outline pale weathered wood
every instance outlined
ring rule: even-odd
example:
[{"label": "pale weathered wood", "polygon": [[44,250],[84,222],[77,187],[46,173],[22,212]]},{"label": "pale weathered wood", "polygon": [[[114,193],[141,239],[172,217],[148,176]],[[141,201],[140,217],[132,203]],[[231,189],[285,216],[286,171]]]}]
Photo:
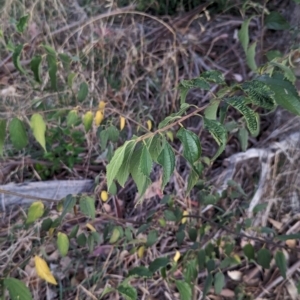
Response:
[{"label": "pale weathered wood", "polygon": [[12,183],[5,185],[0,185],[0,210],[6,210],[7,207],[13,205],[24,205],[29,204],[40,199],[45,202],[58,201],[64,198],[69,194],[76,194],[92,192],[93,188],[94,182],[93,180],[64,180],[60,181],[32,182],[18,184]]}]

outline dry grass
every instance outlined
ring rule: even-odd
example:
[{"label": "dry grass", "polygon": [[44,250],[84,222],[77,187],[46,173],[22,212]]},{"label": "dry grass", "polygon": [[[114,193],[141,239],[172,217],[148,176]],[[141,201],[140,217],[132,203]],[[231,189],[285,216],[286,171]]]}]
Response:
[{"label": "dry grass", "polygon": [[[15,71],[7,46],[10,37],[12,44],[28,43],[22,56],[22,64],[26,66],[33,55],[41,53],[40,44],[45,43],[51,45],[57,50],[78,58],[80,63],[73,62],[72,70],[78,74],[73,88],[76,93],[81,80],[86,80],[89,86],[89,98],[80,105],[83,110],[96,109],[100,100],[107,101],[107,117],[117,124],[119,115],[125,115],[128,121],[124,140],[137,133],[137,125],[145,126],[147,120],[152,119],[155,125],[166,116],[178,108],[178,94],[176,88],[180,80],[196,77],[205,70],[215,69],[222,71],[228,82],[247,79],[251,76],[245,64],[244,54],[235,35],[242,22],[242,18],[224,14],[208,16],[208,11],[195,10],[169,22],[135,10],[134,6],[118,9],[114,5],[107,7],[108,2],[94,1],[83,7],[76,1],[59,0],[55,1],[12,1],[5,1],[1,9],[1,29],[6,39],[0,38],[0,89],[14,87],[13,92],[1,98],[0,118],[18,115],[25,119],[35,110],[34,99],[39,99],[46,104],[47,112],[76,107],[71,89],[66,88],[66,72],[60,66],[59,75],[60,93],[51,93],[46,89],[49,79],[44,72],[44,84],[42,89],[34,90],[26,78]],[[141,265],[147,265],[156,258],[163,256],[173,257],[176,249],[190,258],[194,255],[191,247],[194,243],[187,237],[179,248],[175,237],[179,224],[169,224],[163,228],[157,224],[167,206],[160,204],[155,185],[149,193],[149,199],[140,207],[134,208],[135,187],[130,180],[108,204],[97,203],[97,217],[93,224],[103,239],[91,254],[85,247],[79,249],[74,243],[68,256],[62,259],[55,247],[54,238],[40,230],[42,220],[26,231],[21,226],[26,215],[23,208],[13,208],[6,214],[1,214],[0,247],[0,274],[20,278],[30,286],[35,299],[98,299],[106,287],[117,287],[124,279],[129,269]],[[174,196],[174,205],[198,217],[190,220],[190,227],[210,226],[197,247],[202,248],[221,237],[235,243],[234,253],[242,259],[241,264],[233,269],[240,271],[243,276],[242,285],[247,293],[271,299],[293,299],[290,295],[294,283],[298,281],[299,244],[293,248],[283,244],[290,256],[289,264],[291,280],[279,281],[280,275],[274,268],[266,272],[253,264],[248,264],[242,254],[242,245],[253,232],[252,228],[242,234],[234,235],[236,225],[247,219],[247,207],[259,184],[261,166],[257,159],[241,161],[232,176],[241,186],[248,196],[243,197],[239,194],[227,195],[218,205],[219,211],[211,207],[203,208],[199,200],[201,193],[196,190],[190,199],[184,196],[189,168],[178,158],[178,167],[165,192]],[[277,153],[268,163],[268,177],[260,201],[269,203],[268,210],[254,218],[255,226],[268,226],[280,234],[297,231],[298,222],[297,171],[298,149],[291,153]],[[1,160],[1,183],[41,180],[35,168],[37,162],[47,167],[50,163],[33,147],[26,153],[7,152],[11,154]],[[97,143],[96,130],[86,138],[82,154],[83,160],[70,169],[64,160],[52,179],[96,178],[105,168],[105,161],[98,158],[102,153]],[[140,299],[180,299],[174,284],[168,284],[157,274],[152,280],[131,279],[131,284],[137,288]],[[270,135],[273,141],[293,128],[298,119],[293,120],[289,128],[280,127],[286,120],[279,121],[277,128],[271,128],[269,119],[279,115],[275,114],[262,119],[262,129],[264,133],[260,140],[250,140],[250,146],[265,149],[269,146],[265,136]],[[49,263],[54,274],[61,284],[57,289],[38,279],[33,266],[32,256],[41,252]],[[232,135],[225,154],[212,170],[206,170],[207,181],[223,183],[221,160],[241,151],[237,139]],[[125,237],[112,247],[103,233],[110,224],[118,224],[138,241],[132,242]],[[202,137],[203,154],[209,156],[216,149],[210,138],[204,135],[199,119],[192,119],[186,125]],[[159,233],[158,241],[147,250],[143,258],[138,258],[136,249],[144,240],[150,229],[157,229]],[[82,232],[87,232],[86,226],[87,219],[79,215],[75,217],[69,214],[60,229],[68,234],[76,223]],[[17,34],[10,20],[19,18],[30,11],[31,16],[27,32],[21,36]],[[218,87],[213,87],[209,94],[192,90],[187,100],[199,107],[208,103],[210,95]],[[239,283],[226,276],[227,284],[222,299],[234,299],[233,291]],[[194,299],[200,299],[206,272],[198,273]],[[259,39],[262,31],[259,18],[254,18],[250,25],[254,39]],[[146,222],[147,216],[153,209],[154,213],[152,225],[145,233],[137,235],[138,228]],[[263,245],[261,238],[269,237],[256,234],[254,242],[257,249]],[[273,42],[272,35],[269,40],[265,37],[264,47],[270,47]],[[54,207],[49,210],[49,216],[54,219],[57,213]],[[118,299],[118,295],[113,293],[102,299]],[[222,214],[226,224],[218,225],[218,218]],[[184,272],[180,267],[175,278],[182,278]],[[156,169],[153,173],[154,182],[158,180],[159,173]],[[56,123],[48,119],[48,127],[53,128]],[[286,205],[286,199],[292,199],[291,204]],[[270,250],[276,249],[270,240]],[[216,264],[225,256],[216,258]]]}]

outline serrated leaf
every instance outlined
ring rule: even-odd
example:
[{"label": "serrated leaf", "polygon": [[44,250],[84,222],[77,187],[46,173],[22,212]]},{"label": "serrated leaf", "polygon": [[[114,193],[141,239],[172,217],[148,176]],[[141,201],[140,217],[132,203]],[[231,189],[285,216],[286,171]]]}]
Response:
[{"label": "serrated leaf", "polygon": [[157,241],[158,237],[157,235],[157,231],[155,230],[151,230],[148,235],[147,238],[146,246],[149,247],[153,246]]},{"label": "serrated leaf", "polygon": [[152,168],[152,159],[148,149],[146,145],[143,145],[142,151],[139,164],[139,168],[142,174],[143,174],[148,177],[150,175]]},{"label": "serrated leaf", "polygon": [[149,269],[143,266],[138,266],[140,267],[136,267],[130,270],[129,269],[128,276],[132,277],[130,276],[144,277],[151,278],[152,276],[152,272],[149,271]]},{"label": "serrated leaf", "polygon": [[270,62],[270,65],[273,65],[277,67],[282,70],[284,74],[284,78],[285,78],[290,81],[290,82],[294,84],[297,78],[296,77],[292,69],[287,66],[286,66],[281,63],[274,62]]},{"label": "serrated leaf", "polygon": [[164,146],[158,158],[158,162],[163,168],[162,188],[162,189],[165,187],[169,180],[174,170],[175,166],[175,156],[172,147],[168,144],[170,143],[165,142]]},{"label": "serrated leaf", "polygon": [[39,277],[52,284],[57,285],[57,283],[48,266],[45,260],[38,256],[35,256],[34,258],[35,264],[35,268],[37,273]]},{"label": "serrated leaf", "polygon": [[210,86],[206,79],[203,78],[203,74],[202,76],[188,80],[182,80],[179,85],[179,88],[184,87],[182,88],[187,88],[191,89],[194,88],[198,88],[206,90],[209,90],[210,88]]},{"label": "serrated leaf", "polygon": [[100,145],[103,151],[105,149],[109,140],[113,142],[117,142],[119,137],[119,132],[117,128],[113,125],[112,125],[107,128],[100,131],[99,137],[100,141]]},{"label": "serrated leaf", "polygon": [[19,33],[23,33],[26,28],[28,24],[29,15],[26,15],[21,17],[16,25],[17,30]]},{"label": "serrated leaf", "polygon": [[126,300],[137,300],[137,292],[135,288],[129,285],[120,285],[119,287],[118,285],[117,291],[124,296]]},{"label": "serrated leaf", "polygon": [[241,28],[238,32],[238,37],[241,44],[243,48],[245,53],[246,53],[248,48],[249,42],[249,25],[252,18],[252,17],[250,18],[245,20],[242,24]]},{"label": "serrated leaf", "polygon": [[184,157],[191,165],[200,158],[202,150],[201,147],[199,137],[194,133],[182,127],[181,127],[179,131],[177,132],[177,136],[183,145],[183,155]]},{"label": "serrated leaf", "polygon": [[217,152],[212,159],[213,160],[215,160],[224,150],[226,145],[227,139],[227,132],[225,128],[222,124],[217,121],[204,118],[204,123],[205,129],[207,129],[213,137],[219,146],[219,148]]},{"label": "serrated leaf", "polygon": [[26,224],[31,224],[34,222],[39,218],[43,216],[44,210],[44,205],[42,201],[39,201],[32,203],[30,207],[29,208],[27,217],[26,222]]},{"label": "serrated leaf", "polygon": [[255,251],[253,246],[249,243],[247,244],[243,247],[243,251],[248,260],[254,260],[255,256]]},{"label": "serrated leaf", "polygon": [[0,156],[3,156],[4,143],[6,134],[6,120],[2,119],[0,119]]},{"label": "serrated leaf", "polygon": [[286,279],[287,263],[286,258],[283,252],[281,251],[277,251],[275,255],[275,261],[277,266],[280,271],[280,273],[284,279]]},{"label": "serrated leaf", "polygon": [[215,274],[214,279],[214,288],[215,292],[217,295],[221,294],[223,287],[224,289],[225,283],[225,277],[223,273],[221,272],[219,272]]},{"label": "serrated leaf", "polygon": [[136,145],[135,143],[130,143],[126,148],[124,154],[124,159],[120,168],[115,178],[123,188],[124,186],[130,173],[130,168],[129,163],[130,165],[131,158],[134,152],[134,149]]},{"label": "serrated leaf", "polygon": [[88,86],[86,82],[82,82],[80,85],[79,90],[77,95],[77,99],[79,102],[83,102],[86,98],[88,94],[89,90],[88,91]]},{"label": "serrated leaf", "polygon": [[272,259],[271,254],[269,250],[264,248],[262,248],[258,251],[257,256],[257,263],[263,267],[263,268],[268,269],[270,268],[270,264],[271,260]]},{"label": "serrated leaf", "polygon": [[191,286],[186,282],[177,280],[176,279],[175,284],[179,292],[180,296],[180,300],[183,300],[192,299],[192,291]]},{"label": "serrated leaf", "polygon": [[240,96],[236,96],[234,97],[228,98],[226,102],[228,103],[242,114],[245,118],[247,125],[248,128],[251,134],[256,135],[259,130],[259,117],[257,113],[256,113],[251,109],[247,106],[244,104],[247,103],[247,99],[244,97]]},{"label": "serrated leaf", "polygon": [[149,264],[149,268],[150,272],[154,273],[155,272],[162,268],[167,266],[169,262],[169,259],[166,257],[161,257],[159,258],[158,258],[153,261]]},{"label": "serrated leaf", "polygon": [[182,103],[184,104],[181,104],[180,109],[177,113],[174,113],[167,117],[162,121],[159,123],[158,127],[159,129],[163,128],[169,124],[170,123],[175,121],[176,120],[181,118],[181,117],[186,111],[190,106],[190,105],[186,103]]},{"label": "serrated leaf", "polygon": [[257,105],[264,108],[271,110],[275,108],[276,104],[274,97],[275,95],[273,91],[264,83],[260,81],[256,80],[251,80],[253,81],[246,82],[242,84],[242,88],[243,90],[247,95],[253,104]]},{"label": "serrated leaf", "polygon": [[244,153],[247,149],[248,145],[248,132],[246,128],[243,127],[239,129],[238,133],[238,137],[241,147],[241,149]]},{"label": "serrated leaf", "polygon": [[51,85],[51,89],[54,91],[57,91],[57,65],[56,52],[54,56],[54,54],[49,54],[46,56],[48,67],[48,72],[50,80]]},{"label": "serrated leaf", "polygon": [[33,114],[31,118],[30,123],[33,133],[34,136],[37,141],[43,148],[46,153],[46,142],[45,137],[46,127],[46,123],[45,123],[43,118],[40,114],[36,113],[34,114]]},{"label": "serrated leaf", "polygon": [[109,190],[111,186],[113,181],[116,177],[120,169],[125,158],[125,156],[126,148],[131,146],[136,141],[126,141],[123,146],[122,146],[116,150],[110,162],[107,166],[106,171],[107,169],[107,182],[108,190]]},{"label": "serrated leaf", "polygon": [[201,73],[200,77],[204,78],[206,81],[211,82],[218,84],[223,84],[225,83],[225,79],[223,74],[219,71],[215,70],[208,70],[210,71],[205,71],[202,73]]},{"label": "serrated leaf", "polygon": [[142,196],[145,192],[147,188],[151,183],[151,182],[150,178],[141,173],[139,166],[140,158],[142,154],[142,146],[139,144],[136,148],[132,156],[131,155],[130,165],[129,163],[130,172],[134,181],[137,186],[139,195]]},{"label": "serrated leaf", "polygon": [[270,88],[275,94],[274,98],[277,103],[285,109],[293,113],[293,114],[300,115],[300,98],[296,89],[294,85],[289,81],[285,79],[283,74],[277,73],[271,77],[267,74],[258,77],[257,80],[261,81],[267,84]]},{"label": "serrated leaf", "polygon": [[80,199],[79,204],[81,212],[87,216],[93,219],[95,218],[95,202],[94,198],[87,196],[82,196]]},{"label": "serrated leaf", "polygon": [[3,280],[3,284],[8,290],[10,299],[13,300],[31,300],[33,299],[30,292],[29,288],[25,285],[25,283],[20,280],[13,278],[6,278]]},{"label": "serrated leaf", "polygon": [[30,65],[30,67],[34,75],[34,79],[39,83],[41,83],[41,74],[40,76],[41,66],[42,58],[39,54],[38,56],[34,56],[31,60]]},{"label": "serrated leaf", "polygon": [[290,28],[290,25],[282,15],[277,11],[273,11],[265,17],[265,24],[268,29],[277,30],[286,30]]},{"label": "serrated leaf", "polygon": [[246,58],[247,64],[252,71],[256,71],[257,69],[257,67],[255,59],[255,52],[257,43],[255,42],[250,45],[250,46],[247,50],[246,54]]},{"label": "serrated leaf", "polygon": [[153,161],[157,162],[157,159],[160,153],[161,153],[162,147],[162,143],[161,138],[159,134],[157,134],[146,140],[146,144],[148,145],[148,149],[150,154]]},{"label": "serrated leaf", "polygon": [[60,253],[62,257],[66,256],[68,252],[69,248],[69,240],[67,235],[61,232],[58,232],[57,239],[57,246]]},{"label": "serrated leaf", "polygon": [[22,74],[26,74],[26,72],[22,66],[20,62],[20,57],[23,49],[23,45],[19,45],[15,47],[12,56],[12,60],[16,69]]}]

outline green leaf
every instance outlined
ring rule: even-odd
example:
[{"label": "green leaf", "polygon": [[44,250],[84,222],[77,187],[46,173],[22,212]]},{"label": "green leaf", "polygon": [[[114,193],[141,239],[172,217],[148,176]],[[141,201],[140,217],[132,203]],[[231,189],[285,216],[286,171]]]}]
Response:
[{"label": "green leaf", "polygon": [[190,89],[190,88],[182,86],[179,86],[180,96],[180,100],[181,98],[180,104],[184,104],[186,100],[187,95]]},{"label": "green leaf", "polygon": [[199,138],[196,134],[182,127],[181,127],[179,131],[177,132],[177,136],[183,145],[183,155],[184,157],[191,165],[200,158],[202,150],[201,147],[200,143]]},{"label": "green leaf", "polygon": [[44,205],[42,201],[39,201],[32,203],[30,207],[29,208],[27,217],[26,222],[27,225],[30,224],[34,223],[37,219],[43,216],[44,210]]},{"label": "green leaf", "polygon": [[79,102],[83,102],[86,98],[88,94],[89,90],[88,91],[88,86],[86,82],[82,82],[80,85],[79,90],[77,96],[77,98]]},{"label": "green leaf", "polygon": [[41,226],[41,230],[46,231],[48,231],[51,227],[53,222],[51,218],[46,218],[48,219],[44,219]]},{"label": "green leaf", "polygon": [[51,84],[51,88],[53,91],[57,91],[57,67],[56,52],[54,56],[54,54],[49,54],[46,56],[48,67],[48,72],[50,79]]},{"label": "green leaf", "polygon": [[239,96],[233,96],[235,97],[228,98],[227,101],[230,105],[236,109],[243,115],[244,115],[247,125],[248,128],[251,134],[256,135],[259,130],[259,117],[257,113],[256,113],[251,109],[247,106],[244,104],[247,103],[247,99],[245,97]]},{"label": "green leaf", "polygon": [[62,220],[64,216],[65,216],[67,212],[71,212],[73,209],[76,203],[76,198],[74,197],[70,194],[66,196],[66,197],[63,201],[63,210],[60,217],[61,217]]},{"label": "green leaf", "polygon": [[[182,80],[179,85],[179,89],[183,88],[187,88],[191,89],[194,88],[198,88],[206,90],[209,90],[210,88],[210,86],[206,79],[202,78],[205,77],[206,75],[202,75],[202,76],[188,80]],[[208,76],[209,78],[209,75],[206,76]]]},{"label": "green leaf", "polygon": [[188,232],[190,240],[194,242],[197,240],[198,232],[196,228],[190,228]]},{"label": "green leaf", "polygon": [[68,86],[71,90],[73,86],[74,77],[75,78],[77,74],[75,73],[69,73],[68,76],[67,80]]},{"label": "green leaf", "polygon": [[213,278],[212,274],[209,273],[206,278],[205,282],[204,283],[204,287],[202,293],[202,299],[206,299],[206,296],[212,286],[213,282]]},{"label": "green leaf", "polygon": [[197,259],[199,270],[199,272],[203,271],[206,265],[206,253],[204,249],[200,249],[198,252]]},{"label": "green leaf", "polygon": [[176,221],[177,219],[174,213],[175,212],[173,212],[169,210],[165,210],[164,212],[164,216],[167,222],[168,221]]},{"label": "green leaf", "polygon": [[167,117],[162,121],[159,123],[158,127],[159,129],[163,128],[169,124],[170,123],[175,121],[176,120],[181,118],[181,117],[186,111],[190,106],[190,105],[186,103],[182,103],[184,104],[181,104],[180,109],[177,113],[174,113]]},{"label": "green leaf", "polygon": [[69,72],[70,68],[71,59],[69,55],[64,53],[59,53],[58,55],[63,65],[64,70],[67,72]]},{"label": "green leaf", "polygon": [[225,79],[223,74],[222,73],[222,72],[214,70],[208,70],[210,71],[205,71],[202,73],[201,73],[200,77],[205,79],[206,81],[211,82],[218,84],[225,84]]},{"label": "green leaf", "polygon": [[74,238],[75,238],[77,234],[79,229],[79,225],[78,224],[74,226],[69,234],[69,239]]},{"label": "green leaf", "polygon": [[130,171],[130,161],[132,156],[134,152],[134,149],[136,145],[135,143],[130,143],[126,148],[124,154],[124,159],[120,168],[115,178],[123,188],[128,178]]},{"label": "green leaf", "polygon": [[109,243],[112,244],[116,243],[119,239],[121,235],[120,233],[120,229],[119,231],[118,226],[115,226],[113,230],[110,238]]},{"label": "green leaf", "polygon": [[0,156],[3,156],[3,152],[5,139],[6,133],[6,120],[2,119],[0,119]]},{"label": "green leaf", "polygon": [[41,66],[42,58],[39,54],[38,56],[34,56],[31,60],[30,65],[30,67],[34,75],[34,79],[39,83],[41,83],[41,74],[40,76]]},{"label": "green leaf", "polygon": [[128,272],[128,276],[133,276],[142,277],[151,278],[152,276],[152,272],[149,271],[149,269],[143,266],[138,266],[140,267],[136,267],[132,269]]},{"label": "green leaf", "polygon": [[141,173],[139,166],[140,166],[140,160],[142,153],[143,148],[140,143],[136,148],[133,154],[132,154],[129,166],[130,172],[135,183],[136,183],[138,190],[139,195],[142,196],[145,192],[147,188],[151,183],[151,182],[150,178]]},{"label": "green leaf", "polygon": [[262,248],[258,251],[257,256],[257,263],[263,267],[263,268],[268,269],[270,268],[270,263],[272,258],[269,250],[265,249],[266,248]]},{"label": "green leaf", "polygon": [[176,279],[175,284],[179,292],[180,296],[180,300],[185,300],[192,299],[192,291],[191,286],[186,282],[177,280]]},{"label": "green leaf", "polygon": [[204,110],[204,114],[205,118],[212,120],[216,120],[217,118],[217,112],[219,107],[220,101],[218,101],[216,100],[212,101],[208,107]]},{"label": "green leaf", "polygon": [[227,132],[225,128],[222,124],[217,121],[204,118],[204,123],[205,129],[207,129],[213,137],[219,146],[219,148],[217,152],[212,159],[213,160],[215,160],[224,150],[226,145],[227,139]]},{"label": "green leaf", "polygon": [[271,61],[276,58],[281,58],[283,56],[281,52],[278,50],[271,50],[266,53],[266,54],[268,61]]},{"label": "green leaf", "polygon": [[107,166],[106,171],[107,169],[107,184],[109,190],[111,186],[114,179],[116,178],[125,158],[126,148],[128,147],[132,147],[132,145],[136,142],[134,141],[126,141],[123,146],[122,146],[116,150],[110,162]]},{"label": "green leaf", "polygon": [[238,133],[238,137],[241,147],[241,149],[244,153],[247,149],[248,145],[248,132],[246,128],[243,127],[239,129]]},{"label": "green leaf", "polygon": [[82,233],[77,237],[76,241],[79,246],[84,247],[86,245],[87,239],[85,234],[83,233]]},{"label": "green leaf", "polygon": [[293,114],[300,115],[300,99],[297,91],[294,85],[289,81],[284,78],[283,74],[279,73],[275,73],[272,77],[266,74],[258,77],[256,79],[265,83],[266,83],[275,94],[275,101],[281,106],[287,110],[293,113]]},{"label": "green leaf", "polygon": [[79,124],[80,120],[80,118],[79,118],[77,110],[70,110],[67,116],[67,125],[68,127],[77,126]]},{"label": "green leaf", "polygon": [[286,258],[283,252],[281,251],[277,251],[275,255],[275,260],[277,267],[278,267],[283,278],[286,279],[287,263]]},{"label": "green leaf", "polygon": [[68,237],[65,233],[59,232],[57,236],[57,246],[60,253],[62,257],[66,256],[68,252],[69,248],[69,241]]},{"label": "green leaf", "polygon": [[150,154],[153,161],[157,162],[157,159],[160,153],[161,153],[162,147],[162,143],[161,136],[158,134],[151,137],[152,138],[147,139],[146,144],[148,145],[148,149]]},{"label": "green leaf", "polygon": [[152,168],[152,159],[149,151],[146,145],[143,145],[141,157],[140,156],[139,168],[142,174],[146,175],[144,176],[149,176],[151,172]]},{"label": "green leaf", "polygon": [[199,175],[193,170],[191,170],[188,178],[188,183],[186,193],[188,194],[199,181]]},{"label": "green leaf", "polygon": [[271,65],[275,66],[283,71],[284,75],[285,78],[294,84],[297,78],[296,77],[293,71],[290,67],[283,65],[283,63],[271,62],[270,61],[270,65]]},{"label": "green leaf", "polygon": [[253,212],[254,214],[259,212],[262,211],[263,211],[267,208],[268,204],[269,203],[259,203],[261,204],[257,204],[253,209]]},{"label": "green leaf", "polygon": [[92,128],[93,120],[93,113],[90,111],[89,111],[85,113],[82,119],[83,120],[83,124],[86,132],[87,132]]},{"label": "green leaf", "polygon": [[242,88],[243,90],[247,95],[253,104],[257,105],[264,108],[271,110],[275,108],[276,104],[275,99],[275,93],[264,83],[260,81],[256,80],[251,80],[253,81],[249,81],[242,84]]},{"label": "green leaf", "polygon": [[150,272],[154,273],[155,272],[162,268],[167,266],[169,262],[169,258],[165,257],[161,257],[159,258],[158,258],[153,261],[149,264],[149,268]]},{"label": "green leaf", "polygon": [[238,36],[240,43],[241,43],[245,53],[247,53],[249,42],[249,25],[252,18],[252,17],[250,18],[245,20],[242,24],[241,28],[238,32]]},{"label": "green leaf", "polygon": [[219,272],[215,274],[214,279],[214,286],[215,292],[217,295],[221,294],[223,287],[224,289],[225,283],[225,277],[223,273],[221,272]]},{"label": "green leaf", "polygon": [[276,237],[273,238],[279,239],[277,240],[284,241],[294,239],[300,239],[300,233],[295,234],[281,235],[274,236]]},{"label": "green leaf", "polygon": [[277,30],[285,30],[290,29],[290,25],[286,20],[279,12],[275,11],[272,12],[266,16],[265,20],[265,24],[268,29]]},{"label": "green leaf", "polygon": [[26,74],[26,72],[23,68],[20,62],[20,56],[23,49],[23,45],[19,45],[14,48],[14,51],[12,55],[12,60],[16,69],[22,74]]},{"label": "green leaf", "polygon": [[253,246],[249,243],[247,244],[243,247],[243,251],[248,260],[254,260],[255,256],[255,251]]},{"label": "green leaf", "polygon": [[108,141],[117,142],[119,138],[119,132],[117,128],[113,125],[112,125],[107,128],[103,130],[101,130],[99,136],[101,149],[103,150],[106,148],[107,144]]},{"label": "green leaf", "polygon": [[28,288],[25,284],[25,283],[17,279],[13,278],[5,278],[3,281],[4,286],[8,289],[9,293],[9,296],[11,300],[32,300],[32,297],[30,292]]},{"label": "green leaf", "polygon": [[147,238],[146,246],[149,247],[153,246],[157,241],[158,237],[157,235],[157,231],[155,230],[151,230],[148,235]]},{"label": "green leaf", "polygon": [[45,123],[43,118],[40,114],[36,113],[34,114],[33,114],[31,118],[30,123],[33,133],[34,136],[38,143],[42,146],[46,153],[46,142],[45,137],[46,127],[46,123]]},{"label": "green leaf", "polygon": [[54,56],[56,56],[56,52],[54,48],[48,45],[43,45],[44,49],[46,50],[47,54]]},{"label": "green leaf", "polygon": [[185,236],[185,232],[183,230],[179,230],[181,231],[176,232],[176,239],[178,246],[181,246],[182,242],[183,243]]},{"label": "green leaf", "polygon": [[255,52],[257,43],[255,42],[250,45],[250,46],[247,50],[246,54],[246,58],[247,64],[249,67],[253,72],[257,70],[257,66],[255,60]]},{"label": "green leaf", "polygon": [[94,198],[87,196],[82,196],[80,199],[79,204],[81,212],[87,216],[93,219],[95,218],[95,202]]},{"label": "green leaf", "polygon": [[169,180],[174,170],[175,166],[175,156],[172,147],[168,144],[170,143],[165,142],[164,146],[158,158],[158,162],[163,168],[163,172],[162,189],[165,187]]},{"label": "green leaf", "polygon": [[137,300],[137,292],[135,288],[129,285],[120,285],[119,287],[118,285],[117,291],[124,296],[126,300]]},{"label": "green leaf", "polygon": [[19,33],[23,33],[26,28],[28,24],[29,15],[26,15],[21,17],[16,25],[17,30]]}]

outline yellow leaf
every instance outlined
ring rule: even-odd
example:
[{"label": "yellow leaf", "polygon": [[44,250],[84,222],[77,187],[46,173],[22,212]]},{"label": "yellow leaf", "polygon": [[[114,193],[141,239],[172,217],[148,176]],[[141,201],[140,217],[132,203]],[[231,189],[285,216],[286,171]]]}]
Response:
[{"label": "yellow leaf", "polygon": [[177,261],[179,260],[181,255],[179,251],[176,251],[175,255],[173,259],[175,262],[179,262]]},{"label": "yellow leaf", "polygon": [[94,121],[95,119],[95,124],[98,126],[101,124],[104,118],[104,115],[102,111],[100,110],[99,109],[96,113],[95,117]]},{"label": "yellow leaf", "polygon": [[123,130],[125,126],[126,121],[125,117],[121,116],[120,117],[120,130]]},{"label": "yellow leaf", "polygon": [[151,120],[148,120],[147,123],[148,130],[151,131],[152,127],[152,123]]},{"label": "yellow leaf", "polygon": [[100,101],[99,104],[99,110],[103,110],[104,111],[106,105],[105,101]]},{"label": "yellow leaf", "polygon": [[30,224],[34,222],[43,215],[44,211],[44,205],[42,201],[38,201],[33,203],[32,203],[30,207],[29,206],[28,214],[26,222],[26,224]]},{"label": "yellow leaf", "polygon": [[138,249],[137,253],[139,258],[142,259],[144,255],[145,249],[146,249],[145,246],[140,246]]},{"label": "yellow leaf", "polygon": [[92,225],[89,223],[87,223],[86,226],[87,228],[94,232],[96,232],[96,230],[93,225]]},{"label": "yellow leaf", "polygon": [[103,190],[104,191],[102,191],[100,196],[102,201],[105,202],[108,200],[108,193],[107,192]]},{"label": "yellow leaf", "polygon": [[120,236],[120,232],[116,226],[113,230],[112,234],[110,238],[109,243],[113,244],[117,242]]},{"label": "yellow leaf", "polygon": [[54,232],[55,228],[50,228],[48,232],[49,232],[49,236],[52,236]]},{"label": "yellow leaf", "polygon": [[173,142],[174,138],[173,133],[171,131],[167,131],[166,134],[170,141]]},{"label": "yellow leaf", "polygon": [[183,214],[183,216],[181,222],[183,224],[185,224],[187,222],[187,218],[185,217],[184,216],[187,216],[189,214],[188,211],[184,211]]},{"label": "yellow leaf", "polygon": [[57,283],[48,266],[45,260],[38,256],[36,256],[34,257],[35,263],[35,268],[38,275],[38,276],[46,281],[55,285],[57,285]]}]

